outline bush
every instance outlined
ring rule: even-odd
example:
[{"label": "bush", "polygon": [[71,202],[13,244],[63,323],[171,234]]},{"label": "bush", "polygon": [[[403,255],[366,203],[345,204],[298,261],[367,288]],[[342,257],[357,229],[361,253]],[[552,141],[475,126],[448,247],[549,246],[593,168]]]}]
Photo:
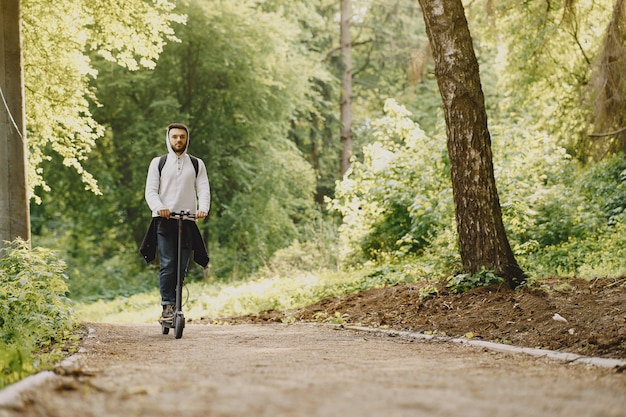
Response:
[{"label": "bush", "polygon": [[154,264],[146,265],[144,261],[136,251],[128,251],[115,254],[108,259],[101,259],[95,260],[91,263],[78,264],[77,260],[71,261],[74,265],[67,272],[69,276],[69,297],[75,301],[94,301],[102,299],[110,300],[119,297],[125,297],[158,287],[158,268]]},{"label": "bush", "polygon": [[54,350],[55,342],[61,342],[68,338],[75,325],[71,312],[70,302],[66,295],[68,289],[64,272],[65,264],[50,251],[39,248],[29,249],[27,242],[19,240],[5,244],[4,253],[0,260],[0,387],[16,381],[29,374],[45,368],[56,358]]},{"label": "bush", "polygon": [[486,286],[494,284],[498,285],[502,283],[503,279],[497,276],[491,271],[486,270],[482,270],[474,274],[467,274],[469,273],[455,275],[448,280],[448,289],[449,287],[453,293],[461,293],[477,287]]},{"label": "bush", "polygon": [[[543,190],[541,199],[534,199],[532,216],[528,216],[527,229],[524,233],[526,240],[516,246],[518,259],[526,271],[534,275],[575,275],[587,277],[613,275],[622,275],[626,270],[623,264],[624,254],[624,231],[626,220],[626,160],[623,155],[616,155],[586,169],[572,164],[564,170],[558,183]],[[519,244],[522,234],[514,234],[514,242]]]},{"label": "bush", "polygon": [[391,257],[400,259],[407,255],[418,253],[453,219],[452,195],[450,191],[449,169],[445,141],[428,137],[411,118],[407,110],[390,99],[385,104],[385,116],[372,122],[374,142],[363,147],[363,161],[354,161],[348,174],[337,186],[335,199],[331,206],[343,215],[343,223],[339,229],[343,259],[355,263],[365,260],[379,261]]},{"label": "bush", "polygon": [[566,242],[542,248],[530,254],[519,257],[520,262],[529,273],[536,276],[560,275],[569,276],[579,276],[585,278],[591,278],[601,276],[621,276],[626,275],[626,266],[624,262],[626,255],[626,224],[620,222],[602,227],[596,233],[585,238],[571,238]]},{"label": "bush", "polygon": [[626,158],[623,153],[611,157],[595,165],[585,172],[580,181],[580,188],[579,192],[594,203],[598,211],[602,213],[602,218],[609,224],[614,224],[620,220],[626,219]]}]

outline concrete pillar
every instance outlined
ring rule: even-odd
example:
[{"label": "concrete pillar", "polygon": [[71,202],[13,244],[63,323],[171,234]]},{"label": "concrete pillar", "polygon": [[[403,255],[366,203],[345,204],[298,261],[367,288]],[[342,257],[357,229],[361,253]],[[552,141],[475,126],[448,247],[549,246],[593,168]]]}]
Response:
[{"label": "concrete pillar", "polygon": [[27,151],[25,127],[24,85],[21,34],[20,0],[0,0],[0,87],[1,91],[0,104],[0,250],[4,245],[3,241],[11,241],[19,237],[30,242],[30,219],[27,180]]}]

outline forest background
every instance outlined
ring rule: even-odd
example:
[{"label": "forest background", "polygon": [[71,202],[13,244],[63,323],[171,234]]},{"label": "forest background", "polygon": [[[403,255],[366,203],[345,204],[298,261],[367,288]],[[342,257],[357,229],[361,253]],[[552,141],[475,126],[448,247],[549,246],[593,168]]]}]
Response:
[{"label": "forest background", "polygon": [[[327,0],[157,1],[126,0],[122,8],[116,1],[71,0],[62,4],[41,0],[22,1],[33,252],[18,243],[2,260],[3,271],[28,270],[43,281],[47,294],[41,301],[15,300],[3,306],[4,364],[20,373],[39,366],[24,363],[24,322],[6,320],[15,311],[29,311],[16,303],[59,312],[49,327],[66,333],[75,319],[152,320],[158,303],[155,265],[146,265],[137,250],[151,218],[143,194],[149,160],[165,152],[165,125],[176,120],[190,125],[190,153],[206,161],[213,201],[208,221],[199,223],[211,256],[211,269],[190,268],[190,315],[212,317],[294,307],[326,296],[393,283],[450,279],[450,285],[466,288],[456,274],[460,267],[442,107],[419,3],[407,0],[352,0],[353,121],[354,153],[350,170],[342,175],[339,109],[343,65],[339,43],[339,2]],[[464,1],[485,94],[498,190],[509,241],[528,280],[554,275],[587,277],[620,276],[625,274],[626,158],[626,87],[621,70],[626,62],[624,1],[574,0]],[[63,314],[68,294],[78,315]],[[477,283],[487,283],[492,277],[485,273]],[[33,347],[43,336],[34,331]]]}]

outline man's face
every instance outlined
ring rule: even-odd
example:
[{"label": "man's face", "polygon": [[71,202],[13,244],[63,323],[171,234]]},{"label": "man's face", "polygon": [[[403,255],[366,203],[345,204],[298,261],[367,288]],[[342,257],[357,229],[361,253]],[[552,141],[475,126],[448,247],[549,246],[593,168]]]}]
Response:
[{"label": "man's face", "polygon": [[170,144],[172,148],[175,153],[180,154],[186,149],[188,137],[187,139],[187,133],[185,129],[176,128],[172,128],[169,132],[169,136]]}]

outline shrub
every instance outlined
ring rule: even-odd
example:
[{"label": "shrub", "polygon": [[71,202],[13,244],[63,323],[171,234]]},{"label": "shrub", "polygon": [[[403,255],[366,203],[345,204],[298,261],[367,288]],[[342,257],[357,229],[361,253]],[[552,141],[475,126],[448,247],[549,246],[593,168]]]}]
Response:
[{"label": "shrub", "polygon": [[453,217],[448,161],[444,140],[429,138],[411,118],[407,110],[389,99],[385,105],[386,116],[372,122],[374,142],[363,147],[363,161],[354,161],[348,175],[337,185],[335,198],[331,206],[343,215],[343,222],[339,230],[343,259],[356,263],[365,260],[377,260],[386,259],[390,256],[399,259],[409,254],[415,254],[422,250]]},{"label": "shrub", "polygon": [[578,276],[585,278],[590,278],[600,276],[622,276],[626,274],[626,266],[624,262],[626,255],[626,224],[619,221],[614,224],[608,224],[597,230],[595,234],[582,238],[571,238],[559,244],[545,247],[526,255],[519,257],[520,262],[530,274],[537,276],[557,275]]},{"label": "shrub", "polygon": [[[71,313],[70,302],[66,295],[68,289],[64,272],[65,264],[50,251],[40,248],[30,249],[27,243],[20,239],[5,245],[4,253],[0,261],[0,387],[16,381],[27,375],[48,366],[49,361],[54,360],[53,347],[54,342],[59,342],[68,338],[75,324]],[[42,353],[45,348],[47,354]]]},{"label": "shrub", "polygon": [[614,224],[620,220],[626,219],[626,158],[623,153],[611,157],[591,167],[582,177],[580,181],[580,188],[579,192],[587,198],[595,203],[598,211],[602,213],[603,220],[610,224]]},{"label": "shrub", "polygon": [[467,273],[455,275],[448,280],[448,287],[455,293],[461,293],[474,288],[495,284],[499,285],[502,283],[503,279],[497,276],[491,271],[485,270],[484,269],[474,274]]}]

